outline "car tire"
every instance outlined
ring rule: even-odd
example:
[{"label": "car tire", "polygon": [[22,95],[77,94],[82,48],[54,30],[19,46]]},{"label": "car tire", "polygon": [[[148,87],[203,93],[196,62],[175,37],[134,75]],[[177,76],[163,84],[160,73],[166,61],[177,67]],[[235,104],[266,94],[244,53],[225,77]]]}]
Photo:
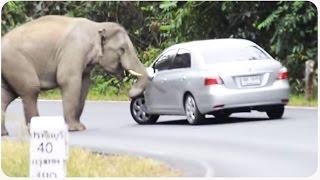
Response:
[{"label": "car tire", "polygon": [[139,124],[144,125],[148,124],[152,124],[156,123],[159,117],[159,115],[153,115],[146,113],[146,109],[145,100],[144,96],[139,96],[132,98],[130,105],[130,109],[131,115],[135,121]]},{"label": "car tire", "polygon": [[201,120],[204,119],[205,116],[202,114],[200,112],[196,104],[194,97],[192,95],[188,94],[185,98],[184,103],[185,113],[187,117],[187,122],[188,120],[189,124],[195,125],[200,124]]},{"label": "car tire", "polygon": [[284,106],[282,105],[278,106],[274,106],[266,110],[266,112],[269,118],[272,119],[281,119],[284,113]]},{"label": "car tire", "polygon": [[221,119],[225,119],[229,118],[229,116],[233,113],[221,111],[217,111],[212,114],[216,117],[214,118]]}]

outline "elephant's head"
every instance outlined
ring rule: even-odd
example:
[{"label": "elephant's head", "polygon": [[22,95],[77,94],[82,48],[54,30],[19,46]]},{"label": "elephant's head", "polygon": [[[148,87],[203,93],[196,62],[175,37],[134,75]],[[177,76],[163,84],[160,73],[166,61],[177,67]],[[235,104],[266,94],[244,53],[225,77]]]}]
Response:
[{"label": "elephant's head", "polygon": [[120,25],[113,23],[105,23],[105,26],[101,27],[98,32],[99,36],[99,40],[97,46],[101,48],[99,49],[98,64],[102,66],[106,71],[115,76],[119,79],[123,79],[125,75],[125,70],[133,75],[138,76],[138,81],[134,84],[129,93],[129,97],[134,97],[141,94],[144,90],[149,80],[146,70],[144,66],[140,61],[137,56],[135,49],[126,31]]}]

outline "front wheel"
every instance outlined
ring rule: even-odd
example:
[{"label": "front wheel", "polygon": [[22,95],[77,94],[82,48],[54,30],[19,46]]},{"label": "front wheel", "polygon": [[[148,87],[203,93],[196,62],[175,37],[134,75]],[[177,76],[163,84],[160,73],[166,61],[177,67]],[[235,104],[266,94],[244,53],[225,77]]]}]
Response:
[{"label": "front wheel", "polygon": [[271,108],[266,110],[266,112],[269,118],[272,119],[281,119],[284,113],[284,106],[282,105],[278,106],[271,107]]},{"label": "front wheel", "polygon": [[152,115],[147,113],[146,110],[145,100],[143,96],[137,96],[139,97],[135,97],[131,100],[130,107],[130,111],[133,118],[138,124],[143,124],[141,125],[148,124],[155,124],[159,117],[159,115]]},{"label": "front wheel", "polygon": [[203,118],[204,120],[204,115],[199,112],[198,108],[194,99],[192,95],[188,94],[190,95],[187,95],[184,102],[185,111],[187,118],[187,122],[188,120],[189,124],[195,125],[200,123]]}]

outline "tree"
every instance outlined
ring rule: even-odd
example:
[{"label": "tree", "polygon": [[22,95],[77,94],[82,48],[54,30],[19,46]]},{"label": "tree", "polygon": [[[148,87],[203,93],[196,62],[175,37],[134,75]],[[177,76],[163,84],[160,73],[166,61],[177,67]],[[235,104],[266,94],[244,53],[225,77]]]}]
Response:
[{"label": "tree", "polygon": [[[188,41],[204,39],[225,38],[243,38],[251,40],[255,42],[264,48],[289,69],[289,80],[293,92],[298,93],[302,93],[304,88],[303,77],[304,79],[304,62],[310,59],[314,60],[317,68],[317,31],[317,9],[311,2],[299,1],[289,1],[239,2],[221,1],[217,2],[207,1],[198,2],[192,1],[172,1],[154,2],[96,1],[89,2],[81,1],[42,1],[14,2],[12,1],[5,4],[2,13],[2,35],[17,26],[23,23],[44,15],[53,14],[77,17],[84,17],[98,22],[109,21],[117,22],[123,25],[127,30],[139,54],[140,59],[148,66],[160,52],[165,48],[173,44]],[[102,84],[106,84],[104,92],[110,91],[107,87],[109,82],[118,87],[119,82],[109,77]],[[97,85],[101,84],[104,74],[100,72],[92,74]],[[317,73],[314,77],[314,81],[317,82]]]}]

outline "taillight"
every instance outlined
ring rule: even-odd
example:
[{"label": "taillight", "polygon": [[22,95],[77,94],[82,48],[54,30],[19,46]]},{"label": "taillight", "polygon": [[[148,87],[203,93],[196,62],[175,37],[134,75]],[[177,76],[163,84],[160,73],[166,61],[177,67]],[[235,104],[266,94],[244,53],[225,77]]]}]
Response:
[{"label": "taillight", "polygon": [[212,85],[223,84],[223,82],[221,78],[220,77],[217,77],[213,78],[205,78],[204,80],[204,84],[205,86]]},{"label": "taillight", "polygon": [[278,77],[279,80],[283,80],[288,79],[288,72],[286,68],[282,68],[279,72]]}]

